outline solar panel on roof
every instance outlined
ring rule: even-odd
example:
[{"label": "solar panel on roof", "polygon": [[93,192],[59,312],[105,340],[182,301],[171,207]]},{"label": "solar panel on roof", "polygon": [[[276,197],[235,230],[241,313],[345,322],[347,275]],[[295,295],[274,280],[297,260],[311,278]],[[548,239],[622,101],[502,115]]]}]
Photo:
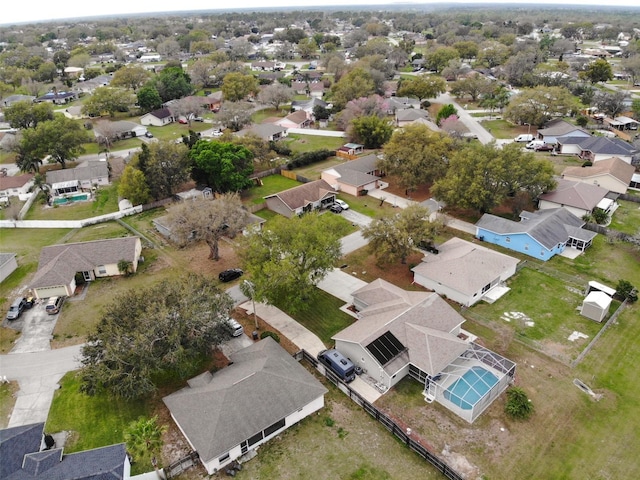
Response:
[{"label": "solar panel on roof", "polygon": [[378,361],[381,365],[385,365],[400,353],[406,349],[399,340],[389,331],[388,331],[365,347]]}]

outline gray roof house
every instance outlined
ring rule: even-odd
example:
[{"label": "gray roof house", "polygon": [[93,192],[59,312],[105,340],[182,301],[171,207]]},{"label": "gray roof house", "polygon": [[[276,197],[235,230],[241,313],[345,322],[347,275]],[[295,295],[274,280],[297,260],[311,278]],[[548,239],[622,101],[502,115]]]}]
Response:
[{"label": "gray roof house", "polygon": [[274,124],[269,123],[261,124],[254,125],[247,131],[253,133],[262,139],[266,141],[275,141],[287,136],[288,130],[286,127]]},{"label": "gray roof house", "polygon": [[596,137],[591,137],[580,141],[577,145],[580,149],[579,155],[581,159],[597,162],[615,156],[628,163],[632,165],[639,152],[637,148],[630,144],[622,140],[616,138]]},{"label": "gray roof house", "polygon": [[607,210],[611,207],[612,201],[605,198],[609,195],[609,190],[596,185],[577,181],[573,181],[562,178],[558,180],[555,190],[539,195],[539,210],[552,209],[560,207],[564,207],[579,218],[589,214],[597,207]]},{"label": "gray roof house", "polygon": [[188,381],[188,386],[163,398],[174,420],[193,449],[197,451],[206,470],[211,475],[251,450],[255,449],[275,436],[324,406],[324,397],[328,390],[278,344],[268,337],[230,355],[231,364],[213,374],[206,372]]},{"label": "gray roof house", "polygon": [[33,424],[0,430],[0,477],[4,480],[94,480],[98,479],[125,480],[130,478],[130,465],[124,443],[65,455],[62,448],[45,449],[44,442],[44,423]]},{"label": "gray roof house", "polygon": [[592,136],[587,131],[562,119],[555,119],[548,122],[543,128],[538,130],[537,135],[538,139],[543,140],[547,143],[553,144],[557,143],[557,138],[569,136],[587,138]]},{"label": "gray roof house", "polygon": [[[385,391],[408,375],[424,385],[423,395],[428,403],[435,400],[469,422],[473,422],[510,383],[516,370],[514,363],[472,342],[476,337],[461,328],[464,318],[435,292],[406,291],[382,279],[378,279],[353,292],[353,305],[357,311],[358,321],[333,336],[336,349],[363,369],[364,373],[375,380],[379,389]],[[485,393],[472,398],[467,383],[480,369],[495,380],[488,387]]]},{"label": "gray roof house", "polygon": [[76,285],[75,274],[81,272],[86,282],[102,277],[121,275],[118,264],[121,260],[130,262],[132,272],[136,271],[142,248],[140,238],[131,236],[127,237],[57,245],[45,247],[41,250],[38,269],[30,285],[37,299],[58,296],[71,296],[75,291]]},{"label": "gray roof house", "polygon": [[523,211],[520,215],[521,221],[517,222],[490,214],[484,214],[476,224],[476,237],[481,240],[546,261],[555,255],[563,252],[567,246],[582,251],[589,247],[597,234],[591,231],[583,229],[585,222],[565,208],[556,208],[531,212]]},{"label": "gray roof house", "polygon": [[377,164],[379,160],[375,154],[370,154],[330,168],[321,172],[321,179],[327,182],[333,189],[347,193],[354,196],[358,196],[362,194],[361,192],[371,190],[379,187],[380,178],[384,174],[378,169]]},{"label": "gray roof house", "polygon": [[3,99],[2,102],[3,106],[8,107],[18,102],[25,101],[34,102],[36,98],[35,96],[27,95],[18,94],[14,95],[11,95]]},{"label": "gray roof house", "polygon": [[435,131],[439,131],[439,127],[429,120],[429,115],[427,111],[415,108],[404,108],[395,110],[395,121],[397,126],[400,127],[415,123],[421,123],[427,125],[431,129]]},{"label": "gray roof house", "polygon": [[426,253],[421,263],[412,269],[414,273],[414,283],[421,285],[461,304],[468,307],[484,299],[492,303],[497,296],[493,293],[505,294],[508,289],[500,285],[515,274],[519,259],[495,251],[480,245],[455,237],[438,246],[438,254]]},{"label": "gray roof house", "polygon": [[295,215],[299,215],[313,210],[327,207],[335,202],[336,192],[325,180],[317,180],[274,194],[264,197],[268,208],[273,211],[289,218]]},{"label": "gray roof house", "polygon": [[46,182],[51,186],[52,194],[57,195],[82,190],[90,190],[95,186],[108,185],[110,182],[108,165],[106,161],[90,161],[84,166],[69,169],[51,170],[46,173]]}]

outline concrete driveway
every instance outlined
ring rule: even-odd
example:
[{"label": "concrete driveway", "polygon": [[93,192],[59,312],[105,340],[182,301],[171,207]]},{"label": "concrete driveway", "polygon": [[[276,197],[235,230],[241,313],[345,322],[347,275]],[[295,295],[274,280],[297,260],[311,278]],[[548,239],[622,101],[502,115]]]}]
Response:
[{"label": "concrete driveway", "polygon": [[353,224],[362,227],[367,226],[372,222],[372,218],[368,216],[355,211],[351,209],[347,209],[349,210],[344,210],[339,214]]},{"label": "concrete driveway", "polygon": [[335,268],[327,274],[327,275],[318,285],[319,288],[332,295],[339,298],[347,303],[351,304],[352,300],[352,292],[368,284],[366,282],[339,269]]},{"label": "concrete driveway", "polygon": [[16,342],[10,353],[12,354],[37,352],[50,350],[50,342],[55,325],[59,314],[53,315],[46,314],[44,302],[39,302],[30,309],[24,311],[18,320],[10,322],[9,327],[21,331],[21,335]]},{"label": "concrete driveway", "polygon": [[14,353],[0,356],[0,376],[6,376],[8,380],[17,380],[20,387],[16,397],[16,403],[7,426],[11,427],[46,421],[51,403],[55,390],[59,388],[58,382],[66,372],[78,369],[80,365],[79,361],[81,345],[31,353]]}]

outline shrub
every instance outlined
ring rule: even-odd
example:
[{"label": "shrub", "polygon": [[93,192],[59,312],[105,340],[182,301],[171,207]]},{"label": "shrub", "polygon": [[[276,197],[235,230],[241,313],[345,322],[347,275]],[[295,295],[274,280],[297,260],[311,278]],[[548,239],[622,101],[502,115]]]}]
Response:
[{"label": "shrub", "polygon": [[314,151],[302,153],[298,155],[292,160],[287,164],[286,168],[289,170],[296,168],[305,166],[325,160],[330,157],[335,155],[335,151],[330,151],[326,149],[322,149]]},{"label": "shrub", "polygon": [[625,280],[619,280],[616,289],[616,295],[622,299],[628,299],[629,302],[633,302],[637,301],[638,297],[637,292],[634,287],[629,281]]},{"label": "shrub", "polygon": [[269,144],[269,148],[278,154],[278,155],[289,156],[292,152],[291,148],[285,143],[280,142],[276,141],[270,141]]},{"label": "shrub", "polygon": [[594,164],[590,161],[585,161],[582,165],[582,167],[589,167],[593,165]]},{"label": "shrub", "polygon": [[533,412],[533,405],[524,391],[518,387],[512,387],[507,390],[507,401],[505,405],[505,413],[509,416],[516,419],[527,419]]},{"label": "shrub", "polygon": [[585,127],[588,123],[588,118],[584,116],[581,115],[577,117],[576,122],[580,127]]},{"label": "shrub", "polygon": [[278,343],[280,343],[280,339],[279,335],[274,332],[269,331],[265,331],[261,333],[260,338],[263,339],[267,337],[271,337],[272,338]]}]

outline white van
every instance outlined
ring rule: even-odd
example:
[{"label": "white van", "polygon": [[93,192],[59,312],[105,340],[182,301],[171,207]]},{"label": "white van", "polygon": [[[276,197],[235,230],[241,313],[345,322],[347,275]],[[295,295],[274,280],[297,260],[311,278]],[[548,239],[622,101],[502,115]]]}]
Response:
[{"label": "white van", "polygon": [[245,333],[242,325],[234,319],[229,317],[228,322],[232,329],[232,335],[233,337],[237,337]]},{"label": "white van", "polygon": [[535,149],[536,147],[544,145],[546,143],[542,140],[534,140],[530,142],[524,147],[527,149]]},{"label": "white van", "polygon": [[531,134],[521,134],[514,138],[514,141],[517,142],[531,142],[534,138],[535,137]]}]

